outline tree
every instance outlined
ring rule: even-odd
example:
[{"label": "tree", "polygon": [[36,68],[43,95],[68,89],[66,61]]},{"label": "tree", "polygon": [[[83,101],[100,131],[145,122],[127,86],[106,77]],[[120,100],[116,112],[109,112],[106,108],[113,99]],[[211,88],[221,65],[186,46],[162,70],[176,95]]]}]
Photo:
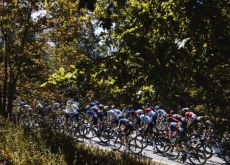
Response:
[{"label": "tree", "polygon": [[[78,3],[59,0],[59,1],[39,1],[35,0],[26,2],[22,0],[12,1],[7,1],[3,0],[1,4],[1,24],[0,39],[1,45],[0,52],[1,50],[0,63],[1,67],[0,71],[1,75],[0,88],[1,89],[0,96],[0,102],[1,112],[6,113],[11,113],[14,100],[16,96],[21,95],[21,96],[26,94],[27,96],[35,94],[41,89],[40,84],[46,80],[48,75],[52,73],[55,69],[61,65],[60,62],[68,60],[74,57],[74,61],[85,56],[77,47],[79,35],[83,28],[82,24],[84,21],[84,11],[80,10],[79,9]],[[35,17],[38,13],[42,13],[40,15]]]},{"label": "tree", "polygon": [[[227,55],[229,51],[229,16],[227,12],[228,1],[207,0],[195,1],[191,0],[179,1],[166,0],[166,1],[143,1],[138,0],[116,1],[111,1],[101,0],[96,2],[96,7],[94,12],[103,27],[111,31],[113,43],[118,43],[117,48],[118,52],[116,54],[118,60],[123,56],[119,63],[125,63],[121,68],[125,76],[120,77],[116,82],[121,83],[125,86],[125,84],[132,84],[132,87],[142,86],[143,82],[148,85],[152,84],[156,92],[156,101],[162,102],[165,106],[169,105],[179,109],[178,102],[180,106],[186,106],[193,105],[197,111],[202,104],[204,106],[203,110],[198,112],[205,114],[213,114],[222,118],[229,114],[227,104],[229,101],[229,86],[224,83],[228,81],[229,67],[229,59]],[[136,66],[134,69],[127,69],[134,61]],[[135,90],[128,91],[134,94]],[[128,64],[123,61],[129,61]]]}]

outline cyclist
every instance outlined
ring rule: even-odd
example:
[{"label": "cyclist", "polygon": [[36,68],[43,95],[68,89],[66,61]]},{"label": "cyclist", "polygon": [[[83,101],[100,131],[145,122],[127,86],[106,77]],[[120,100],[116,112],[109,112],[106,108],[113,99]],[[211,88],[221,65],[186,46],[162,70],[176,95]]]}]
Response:
[{"label": "cyclist", "polygon": [[169,138],[170,140],[172,136],[173,137],[178,133],[176,132],[181,132],[179,133],[183,132],[184,129],[180,126],[183,125],[179,122],[180,123],[176,122],[170,122],[169,126],[168,130],[169,128]]},{"label": "cyclist", "polygon": [[125,118],[121,118],[123,119],[119,119],[119,122],[117,128],[118,129],[124,132],[125,134],[125,144],[129,143],[128,142],[128,137],[132,132],[134,130],[134,126],[133,122],[132,122],[129,120]]},{"label": "cyclist", "polygon": [[162,109],[158,106],[156,106],[155,109],[157,111],[158,115],[157,119],[158,121],[164,119],[166,117],[167,113],[164,109]]},{"label": "cyclist", "polygon": [[119,122],[119,119],[124,118],[124,116],[122,112],[118,109],[109,109],[111,110],[107,111],[107,115],[110,122],[111,120],[112,124],[116,124],[116,126]]},{"label": "cyclist", "polygon": [[91,107],[87,110],[87,113],[92,119],[94,125],[96,125],[98,120],[98,114],[97,113],[99,109],[97,105],[95,105]]},{"label": "cyclist", "polygon": [[40,102],[42,101],[37,101],[36,107],[36,111],[39,117],[40,116],[42,118],[43,118],[45,114],[44,113],[44,107],[42,103]]},{"label": "cyclist", "polygon": [[99,104],[98,107],[98,112],[97,110],[98,117],[100,121],[103,121],[104,116],[106,116],[106,114],[105,109],[109,108],[103,105],[104,104]]},{"label": "cyclist", "polygon": [[67,100],[65,109],[63,110],[65,119],[65,124],[67,127],[70,119],[70,118],[73,113],[72,105],[74,101],[72,100],[74,99],[71,99]]},{"label": "cyclist", "polygon": [[172,117],[178,120],[182,120],[181,119],[183,116],[179,114],[173,114]]},{"label": "cyclist", "polygon": [[150,131],[151,133],[151,131],[154,126],[152,117],[148,115],[142,114],[141,116],[140,114],[140,119],[144,125],[144,134],[146,134]]}]

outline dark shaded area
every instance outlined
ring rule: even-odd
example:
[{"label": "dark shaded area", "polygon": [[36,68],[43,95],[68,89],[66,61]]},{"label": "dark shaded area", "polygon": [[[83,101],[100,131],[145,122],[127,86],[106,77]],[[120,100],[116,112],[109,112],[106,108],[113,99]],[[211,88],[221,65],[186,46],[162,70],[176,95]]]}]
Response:
[{"label": "dark shaded area", "polygon": [[44,128],[41,130],[41,134],[42,140],[46,141],[47,148],[51,148],[51,151],[55,153],[59,152],[61,149],[61,153],[64,154],[66,162],[70,165],[76,164],[81,164],[96,165],[94,164],[103,165],[125,165],[129,164],[136,165],[145,165],[150,164],[151,160],[151,159],[147,158],[139,157],[135,155],[131,155],[123,153],[114,152],[110,152],[105,150],[103,150],[89,146],[79,143],[72,138],[58,133],[54,133],[48,128]]}]

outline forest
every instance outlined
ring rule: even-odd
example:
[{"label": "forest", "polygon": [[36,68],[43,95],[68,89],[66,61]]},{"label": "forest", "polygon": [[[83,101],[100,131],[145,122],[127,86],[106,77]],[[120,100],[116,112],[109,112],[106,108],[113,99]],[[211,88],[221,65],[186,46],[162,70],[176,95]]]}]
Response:
[{"label": "forest", "polygon": [[[67,99],[72,98],[80,103],[82,108],[92,100],[98,100],[106,105],[114,105],[120,107],[131,105],[138,108],[147,103],[155,105],[160,105],[167,111],[173,110],[178,112],[184,107],[188,107],[198,114],[209,118],[215,125],[215,129],[223,132],[229,131],[230,113],[229,103],[230,99],[230,60],[229,56],[230,46],[230,1],[224,0],[112,0],[1,0],[0,5],[0,114],[5,118],[15,112],[15,102],[19,100],[32,104],[34,100],[42,100],[50,103],[54,100],[61,103],[65,103]],[[63,159],[57,155],[57,161]]]}]

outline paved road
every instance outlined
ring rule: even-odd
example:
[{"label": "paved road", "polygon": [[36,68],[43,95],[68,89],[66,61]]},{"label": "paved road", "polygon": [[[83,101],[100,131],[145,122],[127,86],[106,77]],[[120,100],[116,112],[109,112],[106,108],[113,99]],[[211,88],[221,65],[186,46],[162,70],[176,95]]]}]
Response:
[{"label": "paved road", "polygon": [[[151,147],[149,146],[142,152],[142,156],[150,158],[152,158],[153,161],[160,162],[164,164],[173,165],[191,165],[188,161],[188,160],[184,163],[182,163],[178,161],[172,161],[168,159],[160,154],[153,151]],[[99,139],[98,138],[94,138],[91,140],[83,140],[83,142],[87,144],[94,145],[94,146],[102,149],[111,150],[111,146],[110,148],[109,144],[105,144],[101,143]],[[207,160],[206,165],[226,165],[226,163],[220,158],[214,155],[211,159]],[[123,148],[122,146],[121,150],[125,150],[124,146]]]}]

